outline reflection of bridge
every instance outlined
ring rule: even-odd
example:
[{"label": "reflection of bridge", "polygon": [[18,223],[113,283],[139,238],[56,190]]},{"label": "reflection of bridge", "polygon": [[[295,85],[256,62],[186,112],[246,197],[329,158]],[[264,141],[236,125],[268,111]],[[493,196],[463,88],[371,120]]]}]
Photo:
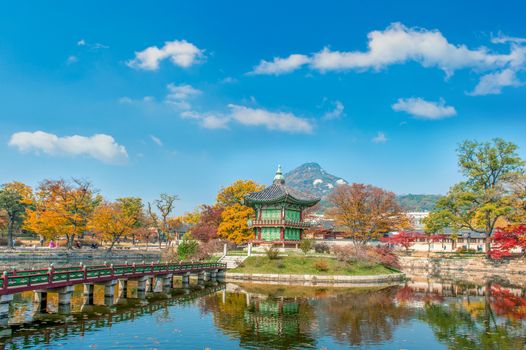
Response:
[{"label": "reflection of bridge", "polygon": [[53,340],[55,340],[78,334],[82,336],[87,332],[94,331],[106,327],[110,327],[116,323],[133,320],[142,316],[147,315],[174,305],[188,303],[195,299],[209,295],[224,289],[224,285],[218,285],[202,289],[194,289],[188,294],[184,294],[173,297],[169,294],[162,294],[163,299],[150,299],[147,305],[140,304],[129,307],[127,306],[112,309],[103,307],[90,314],[68,314],[58,319],[54,323],[44,316],[42,320],[44,328],[39,329],[38,325],[40,322],[30,327],[24,327],[13,333],[13,338],[8,342],[12,343],[21,342],[26,345],[48,343]]},{"label": "reflection of bridge", "polygon": [[91,266],[82,266],[57,268],[51,267],[46,270],[3,271],[2,279],[3,283],[0,289],[0,325],[7,324],[9,309],[9,304],[13,298],[13,294],[25,291],[34,291],[36,300],[42,310],[47,308],[47,292],[57,292],[59,296],[59,310],[68,311],[70,307],[70,303],[74,285],[84,284],[85,305],[93,305],[93,286],[99,284],[104,285],[104,291],[105,299],[112,300],[115,292],[115,285],[119,283],[120,291],[126,295],[128,279],[137,281],[137,292],[153,291],[155,282],[165,287],[173,288],[173,276],[181,276],[183,285],[188,284],[191,275],[197,275],[198,281],[206,281],[211,279],[222,278],[227,265],[219,263],[182,263],[135,264]]}]

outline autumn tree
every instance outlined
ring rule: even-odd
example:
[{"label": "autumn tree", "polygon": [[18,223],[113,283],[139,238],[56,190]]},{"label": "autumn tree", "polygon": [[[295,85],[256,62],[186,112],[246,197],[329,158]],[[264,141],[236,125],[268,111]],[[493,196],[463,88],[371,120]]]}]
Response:
[{"label": "autumn tree", "polygon": [[74,179],[70,182],[62,180],[44,180],[39,186],[35,195],[35,202],[34,209],[28,213],[28,219],[27,227],[33,231],[44,236],[48,239],[53,239],[65,236],[67,240],[68,249],[72,248],[75,237],[83,235],[87,228],[88,221],[91,217],[96,206],[100,202],[101,198],[97,196],[91,183],[87,181],[78,179]]},{"label": "autumn tree", "polygon": [[192,236],[201,241],[206,242],[213,239],[217,237],[219,227],[220,223],[221,225],[223,208],[217,205],[212,206],[208,205],[202,205],[200,209],[201,210],[198,221],[191,229]]},{"label": "autumn tree", "polygon": [[262,190],[264,186],[258,184],[252,180],[237,180],[230,186],[221,189],[217,196],[217,205],[222,209],[221,218],[221,223],[219,224],[217,232],[219,237],[225,238],[237,244],[245,243],[254,238],[254,233],[248,226],[248,220],[255,215],[252,208],[243,205],[244,197],[250,193]]},{"label": "autumn tree", "polygon": [[132,239],[132,244],[135,245],[136,238],[138,230],[144,227],[146,221],[144,211],[144,206],[140,197],[125,197],[121,198],[117,198],[117,202],[121,204],[122,209],[128,217],[132,218],[133,222],[132,227],[133,227],[132,231],[130,235]]},{"label": "autumn tree", "polygon": [[448,193],[437,202],[435,209],[425,221],[426,229],[435,232],[449,227],[456,231],[465,229],[484,234],[486,238],[486,252],[490,251],[490,239],[499,220],[503,218],[513,219],[514,214],[518,211],[510,184],[512,180],[524,172],[524,162],[517,154],[517,145],[498,138],[488,142],[464,141],[457,150],[459,167],[464,177],[463,181],[451,187]]},{"label": "autumn tree", "polygon": [[133,231],[136,218],[128,211],[126,211],[122,202],[117,201],[113,203],[108,202],[104,202],[98,205],[95,209],[92,217],[89,223],[89,228],[104,240],[111,242],[108,251],[111,251],[116,243],[128,235]]},{"label": "autumn tree", "polygon": [[21,227],[26,216],[26,210],[30,204],[31,188],[19,182],[13,182],[2,185],[0,189],[0,211],[4,211],[3,212],[7,228],[7,245],[10,249],[14,247],[13,236],[15,230]]},{"label": "autumn tree", "polygon": [[177,195],[162,193],[160,196],[160,198],[153,201],[153,205],[158,211],[159,215],[153,211],[152,204],[148,203],[148,213],[150,217],[152,224],[157,228],[158,234],[158,239],[159,249],[161,249],[161,242],[162,240],[161,235],[168,237],[170,230],[170,224],[168,219],[174,208],[175,202],[179,199]]},{"label": "autumn tree", "polygon": [[340,185],[328,196],[328,200],[332,207],[327,209],[326,213],[328,217],[333,219],[337,227],[341,227],[345,234],[352,239],[355,245],[363,245],[372,240],[379,239],[385,233],[391,231],[397,231],[409,225],[407,217],[403,213],[396,199],[395,194],[371,185],[357,184],[350,185]]},{"label": "autumn tree", "polygon": [[489,253],[489,256],[494,259],[500,259],[511,256],[513,250],[518,250],[523,257],[526,252],[526,225],[522,224],[520,225],[511,225],[504,228],[498,228],[495,233],[492,239],[493,246]]}]

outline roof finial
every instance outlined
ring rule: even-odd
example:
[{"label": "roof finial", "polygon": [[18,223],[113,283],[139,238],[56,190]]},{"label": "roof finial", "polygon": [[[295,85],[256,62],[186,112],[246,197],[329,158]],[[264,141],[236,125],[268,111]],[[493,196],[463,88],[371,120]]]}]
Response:
[{"label": "roof finial", "polygon": [[284,184],[285,182],[284,178],[282,174],[281,165],[278,165],[278,166],[275,177],[274,178],[274,183],[278,182],[279,183]]}]

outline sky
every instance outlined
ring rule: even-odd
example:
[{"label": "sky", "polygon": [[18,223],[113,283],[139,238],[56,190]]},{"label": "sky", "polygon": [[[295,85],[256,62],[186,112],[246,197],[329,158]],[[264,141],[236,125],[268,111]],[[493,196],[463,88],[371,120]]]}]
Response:
[{"label": "sky", "polygon": [[16,180],[35,186],[44,178],[88,178],[107,199],[138,195],[148,202],[163,192],[180,195],[176,213],[188,211],[202,203],[212,203],[218,190],[238,179],[252,179],[268,185],[279,163],[286,172],[305,162],[317,162],[328,172],[352,182],[368,183],[399,193],[444,193],[462,177],[458,171],[455,150],[464,139],[485,141],[500,137],[518,144],[521,157],[526,158],[526,29],[523,18],[526,8],[524,1],[491,2],[427,1],[263,1],[105,1],[3,2],[0,12],[0,183]]}]

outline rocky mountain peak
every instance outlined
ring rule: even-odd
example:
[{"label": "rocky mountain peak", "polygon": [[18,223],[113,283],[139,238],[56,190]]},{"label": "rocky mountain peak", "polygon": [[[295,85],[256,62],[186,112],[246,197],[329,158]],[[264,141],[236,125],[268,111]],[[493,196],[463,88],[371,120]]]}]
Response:
[{"label": "rocky mountain peak", "polygon": [[347,181],[340,177],[327,173],[318,163],[312,162],[305,163],[285,174],[285,183],[292,188],[300,191],[309,193],[321,198],[326,197],[336,186],[347,183]]}]

